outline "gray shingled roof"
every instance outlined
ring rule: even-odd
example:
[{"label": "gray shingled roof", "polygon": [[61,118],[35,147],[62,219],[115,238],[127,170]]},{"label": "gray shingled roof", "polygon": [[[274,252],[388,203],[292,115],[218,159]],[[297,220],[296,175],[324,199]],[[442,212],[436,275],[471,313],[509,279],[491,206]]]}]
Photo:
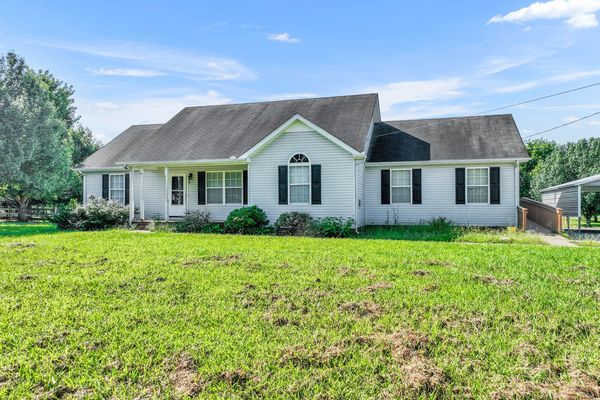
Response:
[{"label": "gray shingled roof", "polygon": [[389,121],[376,124],[371,142],[368,158],[368,162],[409,161],[491,159],[512,159],[529,157],[512,115],[499,115],[396,121]]},{"label": "gray shingled roof", "polygon": [[96,168],[117,167],[116,162],[137,157],[138,153],[146,139],[160,128],[163,124],[153,124],[149,125],[133,125],[87,158],[80,164],[75,167],[80,168]]},{"label": "gray shingled roof", "polygon": [[84,161],[85,167],[113,166],[117,162],[187,161],[195,160],[228,159],[232,157],[238,157],[296,114],[300,115],[319,126],[359,152],[364,150],[366,138],[377,100],[377,94],[358,95],[240,104],[193,107],[185,108],[165,124],[145,134],[143,140],[137,140],[132,134],[136,127],[132,127]]}]

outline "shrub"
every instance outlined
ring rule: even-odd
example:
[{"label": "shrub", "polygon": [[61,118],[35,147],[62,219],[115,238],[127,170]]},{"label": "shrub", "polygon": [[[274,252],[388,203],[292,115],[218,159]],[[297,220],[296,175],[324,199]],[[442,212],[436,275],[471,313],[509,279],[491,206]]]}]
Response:
[{"label": "shrub", "polygon": [[62,209],[51,220],[61,229],[88,230],[98,230],[124,226],[128,225],[129,211],[129,207],[120,204],[114,201],[91,197],[86,205],[69,206]]},{"label": "shrub", "polygon": [[199,233],[204,232],[206,228],[210,225],[210,213],[202,211],[193,211],[185,215],[184,219],[176,224],[175,229],[178,232],[186,232]]},{"label": "shrub", "polygon": [[275,231],[277,235],[286,236],[313,236],[316,232],[314,219],[307,213],[292,211],[294,212],[281,213],[275,224]]},{"label": "shrub", "polygon": [[268,220],[263,210],[254,205],[255,206],[244,207],[234,210],[229,214],[224,224],[224,229],[226,233],[247,234],[255,234],[260,233],[261,229],[268,225]]},{"label": "shrub", "polygon": [[214,223],[210,223],[203,228],[202,233],[211,233],[218,234],[223,233],[223,226],[220,224]]},{"label": "shrub", "polygon": [[446,218],[442,217],[436,217],[438,218],[434,218],[429,221],[429,225],[432,229],[433,231],[442,232],[451,230],[454,227],[451,221]]},{"label": "shrub", "polygon": [[353,229],[354,221],[352,218],[334,217],[327,217],[320,219],[316,225],[317,233],[318,231],[319,236],[326,237],[340,238],[352,236],[354,232]]}]

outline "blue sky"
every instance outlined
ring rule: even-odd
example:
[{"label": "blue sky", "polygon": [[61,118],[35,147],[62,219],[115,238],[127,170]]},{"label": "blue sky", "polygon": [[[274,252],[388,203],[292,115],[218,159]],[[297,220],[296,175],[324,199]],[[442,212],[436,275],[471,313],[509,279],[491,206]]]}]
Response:
[{"label": "blue sky", "polygon": [[[370,1],[290,1],[250,0],[237,2],[167,1],[114,2],[52,1],[6,2],[0,14],[0,54],[14,49],[35,69],[46,69],[74,86],[81,119],[105,143],[132,124],[165,122],[184,106],[374,92],[379,92],[384,120],[466,115],[600,81],[600,0],[552,0],[534,4],[530,1]],[[600,110],[600,85],[586,90],[502,111],[513,113],[523,136],[551,127]],[[543,136],[562,142],[600,135],[600,115]]]}]

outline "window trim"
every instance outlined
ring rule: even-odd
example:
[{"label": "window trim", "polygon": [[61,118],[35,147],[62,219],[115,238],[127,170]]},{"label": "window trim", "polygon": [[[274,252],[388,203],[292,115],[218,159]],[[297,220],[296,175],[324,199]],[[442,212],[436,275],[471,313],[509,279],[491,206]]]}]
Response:
[{"label": "window trim", "polygon": [[[113,174],[109,174],[109,181],[108,196],[108,200],[111,201],[116,201],[120,204],[125,204],[126,198],[126,184],[125,173],[111,173]],[[122,176],[123,178],[123,188],[121,189],[111,189],[111,177],[114,176]],[[112,192],[113,190],[117,191],[118,190],[123,192],[123,202],[117,201],[118,200],[112,198]]]},{"label": "window trim", "polygon": [[[412,189],[413,185],[412,172],[413,168],[398,168],[394,169],[390,169],[390,179],[389,177],[390,185],[390,205],[395,205],[406,204],[413,205],[413,196]],[[393,171],[409,171],[409,178],[410,182],[408,186],[393,186]],[[409,202],[393,202],[393,187],[398,188],[404,188],[408,187],[409,189],[410,198]]]},{"label": "window trim", "polygon": [[[310,158],[303,152],[296,152],[288,158],[287,182],[288,198],[288,205],[311,205],[312,181],[312,164]],[[292,184],[290,179],[291,167],[298,167],[301,166],[308,166],[308,184]],[[291,195],[291,186],[308,186],[308,202],[292,202]],[[309,162],[296,162],[292,163],[291,160],[297,155],[301,155],[305,157]]]},{"label": "window trim", "polygon": [[[243,198],[244,177],[243,170],[222,170],[220,171],[204,171],[206,175],[205,193],[206,203],[204,206],[227,205],[238,205],[243,204],[244,199]],[[222,184],[221,188],[222,192],[222,203],[210,203],[208,196],[208,189],[218,189],[217,187],[209,188],[208,183],[208,174],[212,173],[220,173],[222,178]],[[241,177],[241,187],[227,187],[226,184],[225,173],[233,173],[235,172],[240,173]],[[240,189],[242,192],[241,201],[238,203],[226,203],[226,189]]]},{"label": "window trim", "polygon": [[[489,205],[490,203],[491,192],[490,177],[490,166],[479,166],[477,167],[465,167],[465,204],[476,205]],[[487,202],[469,202],[468,195],[468,190],[469,186],[474,187],[482,187],[485,185],[468,185],[468,170],[475,170],[479,169],[483,169],[487,170]]]}]

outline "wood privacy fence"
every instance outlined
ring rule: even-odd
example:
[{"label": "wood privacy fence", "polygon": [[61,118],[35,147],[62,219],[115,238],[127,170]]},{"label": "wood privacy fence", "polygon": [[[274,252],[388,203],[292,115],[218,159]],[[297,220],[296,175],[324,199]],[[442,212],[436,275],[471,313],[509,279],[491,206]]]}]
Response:
[{"label": "wood privacy fence", "polygon": [[[43,220],[47,219],[52,216],[56,213],[56,207],[41,206],[33,205],[28,210],[28,218],[38,220]],[[14,220],[18,219],[18,208],[6,206],[0,206],[0,219],[9,220]]]},{"label": "wood privacy fence", "polygon": [[550,206],[528,198],[521,198],[520,203],[521,208],[527,208],[526,215],[527,219],[532,221],[546,228],[555,233],[561,233],[562,229],[562,209]]}]

